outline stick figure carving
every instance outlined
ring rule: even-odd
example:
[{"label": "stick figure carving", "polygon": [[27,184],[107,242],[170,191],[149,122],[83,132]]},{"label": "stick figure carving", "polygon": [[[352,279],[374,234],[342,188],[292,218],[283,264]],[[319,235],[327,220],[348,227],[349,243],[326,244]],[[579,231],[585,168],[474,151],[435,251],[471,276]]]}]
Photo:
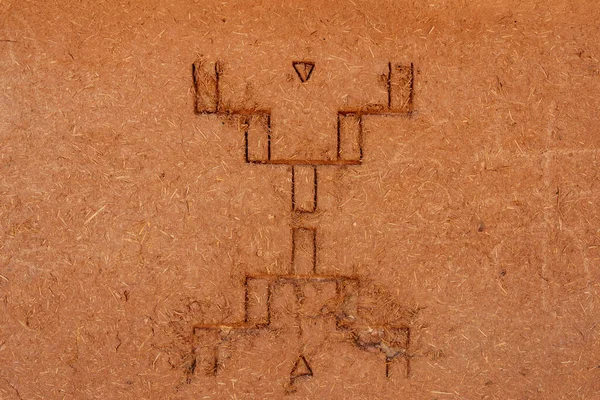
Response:
[{"label": "stick figure carving", "polygon": [[[319,267],[318,251],[319,233],[317,228],[300,224],[291,226],[291,257],[287,274],[247,275],[244,282],[244,319],[235,324],[195,324],[192,334],[196,344],[193,352],[209,352],[206,372],[216,376],[223,367],[223,360],[229,357],[227,350],[237,333],[269,330],[275,316],[273,310],[274,297],[282,292],[281,287],[292,286],[298,303],[305,285],[320,287],[330,286],[335,308],[328,310],[327,317],[335,320],[335,330],[358,349],[376,354],[383,359],[383,373],[389,378],[394,364],[401,363],[404,376],[410,377],[410,362],[411,328],[405,325],[395,326],[374,326],[359,312],[358,305],[362,279],[357,276],[323,274]],[[288,169],[291,175],[291,213],[296,214],[316,214],[319,209],[319,170],[323,168],[342,168],[349,165],[360,166],[364,161],[364,119],[373,116],[394,116],[408,118],[413,116],[415,70],[412,63],[407,65],[388,62],[386,80],[387,102],[350,109],[338,109],[335,157],[307,159],[273,158],[272,113],[269,109],[228,108],[223,100],[221,86],[226,73],[223,62],[196,61],[192,67],[194,98],[194,111],[198,116],[211,115],[238,118],[243,129],[244,145],[240,152],[248,166],[277,165]],[[290,366],[290,387],[298,380],[316,377],[319,372],[314,367],[309,354],[305,354],[300,345],[295,363]],[[308,83],[317,67],[314,61],[294,61],[290,64],[303,85]]]}]

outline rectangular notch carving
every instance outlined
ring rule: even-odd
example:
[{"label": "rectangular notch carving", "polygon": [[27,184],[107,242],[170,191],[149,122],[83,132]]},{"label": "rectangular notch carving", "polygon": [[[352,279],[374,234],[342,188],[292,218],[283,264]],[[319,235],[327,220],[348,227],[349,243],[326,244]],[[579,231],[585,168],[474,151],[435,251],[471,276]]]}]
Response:
[{"label": "rectangular notch carving", "polygon": [[218,62],[199,61],[199,60],[192,65],[193,80],[195,93],[195,111],[198,113],[215,113],[219,111],[219,79],[220,67]]},{"label": "rectangular notch carving", "polygon": [[362,116],[357,113],[344,113],[340,112],[338,115],[338,141],[337,156],[338,160],[362,161]]},{"label": "rectangular notch carving", "polygon": [[311,213],[316,211],[317,207],[317,170],[315,166],[292,166],[292,207],[293,211]]},{"label": "rectangular notch carving", "polygon": [[386,327],[384,330],[384,336],[382,342],[386,346],[381,348],[386,354],[386,377],[388,378],[395,374],[399,376],[408,377],[410,376],[410,358],[408,355],[408,349],[410,345],[410,328],[406,327]]},{"label": "rectangular notch carving", "polygon": [[246,160],[248,162],[264,162],[270,160],[271,156],[271,132],[270,114],[253,114],[245,117],[245,138]]},{"label": "rectangular notch carving", "polygon": [[395,64],[389,63],[388,88],[388,105],[389,109],[395,112],[409,113],[412,112],[413,106],[414,71],[414,67],[412,63],[408,65]]},{"label": "rectangular notch carving", "polygon": [[309,275],[316,274],[316,230],[309,228],[294,228],[292,234],[292,269],[291,274],[300,275]]},{"label": "rectangular notch carving", "polygon": [[356,321],[358,314],[358,307],[359,285],[358,280],[345,280],[338,283],[341,299],[342,297],[342,313],[338,317],[337,324],[338,328],[346,328],[352,326]]},{"label": "rectangular notch carving", "polygon": [[215,375],[217,371],[219,359],[218,348],[220,344],[219,331],[215,329],[194,329],[194,359],[190,367],[188,367],[188,379],[191,379],[191,376],[199,371],[204,374],[209,375]]},{"label": "rectangular notch carving", "polygon": [[246,315],[245,322],[253,326],[267,326],[270,322],[270,309],[269,305],[270,297],[270,282],[265,279],[247,277],[246,279],[245,292]]}]

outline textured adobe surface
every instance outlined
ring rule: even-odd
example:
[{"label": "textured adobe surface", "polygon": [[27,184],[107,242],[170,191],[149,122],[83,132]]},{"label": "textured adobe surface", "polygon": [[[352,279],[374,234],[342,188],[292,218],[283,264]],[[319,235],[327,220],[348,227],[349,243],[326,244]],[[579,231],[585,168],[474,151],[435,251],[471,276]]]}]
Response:
[{"label": "textured adobe surface", "polygon": [[581,1],[481,1],[475,7],[462,1],[268,2],[173,1],[119,2],[0,2],[0,399],[549,399],[592,399],[600,397],[600,215],[599,28],[600,6]]}]

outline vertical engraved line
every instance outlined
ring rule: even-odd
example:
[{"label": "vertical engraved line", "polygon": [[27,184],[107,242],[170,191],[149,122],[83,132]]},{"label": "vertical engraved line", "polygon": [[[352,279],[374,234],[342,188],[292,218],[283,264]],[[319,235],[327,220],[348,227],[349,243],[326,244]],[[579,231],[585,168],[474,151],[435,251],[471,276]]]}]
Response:
[{"label": "vertical engraved line", "polygon": [[196,68],[196,63],[192,63],[192,74],[194,90],[194,113],[198,114],[198,82]]},{"label": "vertical engraved line", "polygon": [[270,160],[271,160],[271,116],[269,113],[267,116],[267,159]]},{"label": "vertical engraved line", "polygon": [[295,198],[295,168],[293,165],[291,168],[291,197],[292,211],[295,211],[296,209]]},{"label": "vertical engraved line", "polygon": [[414,65],[411,61],[410,68],[410,80],[411,78],[410,87],[409,99],[408,112],[412,114],[414,107],[414,82],[415,78],[414,71]]},{"label": "vertical engraved line", "polygon": [[390,369],[391,359],[390,357],[386,357],[385,362],[385,374],[386,378],[389,378],[390,373]]},{"label": "vertical engraved line", "polygon": [[317,168],[315,165],[313,168],[314,174],[313,172],[314,184],[314,191],[313,208],[313,212],[316,212],[317,210],[318,195],[317,191],[318,187],[318,181]]},{"label": "vertical engraved line", "polygon": [[406,375],[407,379],[410,375],[411,371],[411,357],[409,354],[409,350],[411,342],[411,329],[407,327],[407,338],[406,347],[404,355],[404,357],[406,360]]},{"label": "vertical engraved line", "polygon": [[244,281],[245,293],[245,299],[244,297],[245,305],[245,315],[244,322],[247,323],[248,323],[249,319],[248,315],[249,311],[248,312],[249,304],[249,295],[248,280],[248,276],[246,276]]},{"label": "vertical engraved line", "polygon": [[359,149],[359,161],[361,161],[362,163],[363,157],[363,116],[360,114],[358,115],[359,121],[358,120],[359,126],[358,139]]},{"label": "vertical engraved line", "polygon": [[219,349],[220,344],[214,346],[213,358],[213,362],[212,369],[213,376],[217,376],[218,372],[219,362],[219,353],[218,355]]},{"label": "vertical engraved line", "polygon": [[337,159],[340,160],[341,158],[341,123],[340,114],[338,111],[337,118]]},{"label": "vertical engraved line", "polygon": [[214,68],[215,70],[215,78],[216,98],[216,107],[215,112],[219,112],[221,107],[220,108],[221,99],[219,83],[220,79],[220,72],[221,66],[219,61],[217,61]]},{"label": "vertical engraved line", "polygon": [[272,287],[272,282],[269,281],[267,287],[267,325],[270,325],[271,321],[271,307]]},{"label": "vertical engraved line", "polygon": [[391,107],[391,81],[392,67],[391,62],[388,62],[388,70],[387,81],[388,101],[388,109],[392,108]]},{"label": "vertical engraved line", "polygon": [[245,159],[246,163],[248,163],[250,162],[249,157],[249,152],[248,137],[248,133],[247,128],[244,134],[245,140]]},{"label": "vertical engraved line", "polygon": [[295,262],[296,242],[296,229],[292,227],[292,242],[291,263],[289,269],[289,274],[293,275],[295,272]]},{"label": "vertical engraved line", "polygon": [[317,243],[316,232],[317,232],[316,228],[312,230],[313,248],[313,256],[312,254],[313,262],[313,266],[312,271],[313,269],[313,274],[317,274]]}]

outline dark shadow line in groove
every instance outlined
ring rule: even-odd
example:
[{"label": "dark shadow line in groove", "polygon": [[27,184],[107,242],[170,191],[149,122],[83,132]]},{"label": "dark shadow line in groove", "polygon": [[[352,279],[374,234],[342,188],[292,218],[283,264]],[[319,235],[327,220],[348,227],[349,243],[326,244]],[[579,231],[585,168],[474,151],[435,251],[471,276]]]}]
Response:
[{"label": "dark shadow line in groove", "polygon": [[318,192],[317,194],[318,181],[317,168],[315,165],[313,170],[314,186],[314,191],[313,208],[312,212],[316,212],[317,210]]},{"label": "dark shadow line in groove", "polygon": [[291,168],[291,201],[292,211],[295,211],[296,209],[295,192],[295,168],[293,165]]},{"label": "dark shadow line in groove", "polygon": [[[317,274],[317,241],[316,234],[317,232],[315,228],[313,231],[312,229],[313,253],[313,266],[312,271],[313,269],[313,274]],[[315,189],[316,191],[316,186]]]},{"label": "dark shadow line in groove", "polygon": [[341,119],[340,117],[341,115],[338,111],[337,118],[337,159],[340,160],[341,158]]},{"label": "dark shadow line in groove", "polygon": [[270,160],[271,160],[271,117],[270,113],[268,114],[267,115],[267,159]]},{"label": "dark shadow line in groove", "polygon": [[296,228],[292,228],[292,245],[291,260],[291,264],[289,269],[289,273],[292,275],[296,274],[295,273],[295,264],[294,266],[295,261],[296,243]]},{"label": "dark shadow line in groove", "polygon": [[220,101],[221,103],[220,94],[220,78],[221,66],[219,61],[217,61],[214,66],[215,72],[215,76],[216,100],[215,111],[218,112],[220,111]]},{"label": "dark shadow line in groove", "polygon": [[245,313],[244,322],[247,323],[249,322],[249,315],[248,317],[249,309],[248,311],[249,305],[249,295],[248,280],[248,276],[246,276],[244,280],[245,296],[245,300],[244,298],[245,304]]},{"label": "dark shadow line in groove", "polygon": [[387,82],[388,102],[388,109],[392,108],[391,107],[391,83],[392,67],[391,62],[388,62],[388,69]]},{"label": "dark shadow line in groove", "polygon": [[408,106],[409,114],[413,112],[414,89],[414,82],[415,78],[414,73],[414,65],[411,61],[410,68],[410,75],[411,83],[410,81],[409,104]]},{"label": "dark shadow line in groove", "polygon": [[192,73],[194,92],[194,103],[193,101],[194,107],[194,113],[198,115],[198,90],[199,92],[198,85],[197,75],[196,68],[197,70],[196,63],[192,63]]},{"label": "dark shadow line in groove", "polygon": [[361,163],[363,160],[363,119],[362,115],[358,115],[359,121],[359,131],[358,135],[359,149],[359,159]]}]

